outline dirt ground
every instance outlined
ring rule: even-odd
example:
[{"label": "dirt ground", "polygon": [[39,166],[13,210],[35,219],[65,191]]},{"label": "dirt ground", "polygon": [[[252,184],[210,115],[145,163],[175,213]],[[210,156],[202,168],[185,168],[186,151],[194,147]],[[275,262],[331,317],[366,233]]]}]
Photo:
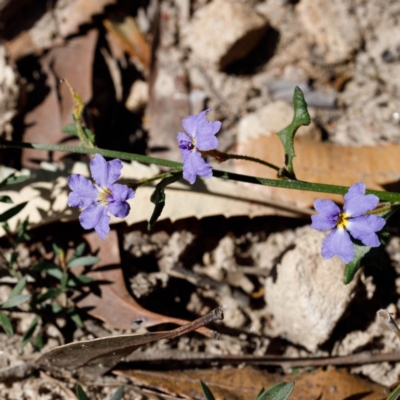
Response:
[{"label": "dirt ground", "polygon": [[[183,180],[166,192],[168,205],[150,233],[146,228],[153,205],[148,201],[153,188],[139,188],[126,223],[113,224],[109,238],[103,242],[81,228],[77,220],[78,212],[67,208],[66,177],[72,172],[87,173],[89,156],[29,149],[1,151],[2,177],[8,167],[31,173],[32,180],[4,192],[16,203],[29,200],[28,206],[9,223],[12,230],[29,215],[30,238],[13,247],[14,239],[2,229],[0,267],[0,302],[5,301],[20,276],[27,276],[26,293],[43,293],[56,282],[52,276],[31,271],[36,262],[55,259],[53,243],[64,249],[68,259],[80,243],[86,243],[85,255],[96,254],[102,261],[88,272],[101,285],[85,298],[74,292],[51,301],[76,308],[84,325],[78,326],[66,316],[50,313],[51,302],[35,311],[26,303],[8,312],[15,334],[0,333],[0,373],[30,361],[57,345],[108,336],[171,329],[174,317],[191,321],[220,306],[224,311],[224,320],[209,327],[222,335],[218,341],[197,333],[146,344],[107,374],[86,380],[74,371],[37,370],[0,383],[0,399],[73,399],[77,383],[82,385],[91,399],[109,399],[118,386],[125,385],[125,399],[203,398],[199,390],[184,390],[196,368],[223,381],[228,369],[239,383],[249,367],[280,381],[315,373],[308,397],[294,391],[293,398],[345,398],[335,373],[344,373],[351,382],[347,398],[385,398],[383,390],[400,381],[400,358],[388,357],[398,352],[400,344],[394,334],[376,319],[378,309],[386,309],[396,318],[400,310],[400,234],[396,217],[389,222],[390,239],[379,266],[364,266],[350,285],[343,285],[344,264],[336,257],[325,261],[319,253],[325,234],[309,228],[312,205],[318,194],[207,180],[191,187]],[[222,121],[218,150],[284,161],[274,141],[274,134],[290,123],[293,113],[291,105],[294,87],[302,88],[313,122],[297,133],[295,164],[299,179],[345,185],[364,180],[368,188],[399,191],[400,165],[396,156],[400,146],[400,3],[395,0],[313,0],[174,0],[133,2],[122,0],[55,0],[50,2],[0,0],[0,134],[4,140],[76,145],[78,141],[60,130],[72,120],[73,103],[69,90],[59,79],[67,79],[85,102],[85,123],[95,134],[98,147],[182,161],[175,138],[184,117],[209,108],[208,119]],[[263,166],[251,166],[239,160],[221,164],[211,161],[214,168],[258,176],[275,177]],[[122,178],[128,181],[155,175],[164,169],[125,162]],[[271,381],[244,381],[241,386],[216,398],[249,398],[246,383],[267,387]],[[21,350],[22,337],[37,314],[41,318],[29,343]],[[293,360],[319,357],[329,361],[297,364]],[[18,253],[13,268],[9,268],[11,253]],[[272,357],[257,364],[250,357]],[[183,389],[169,387],[179,378]],[[158,370],[166,381],[153,378]],[[43,346],[34,341],[40,332]]]}]

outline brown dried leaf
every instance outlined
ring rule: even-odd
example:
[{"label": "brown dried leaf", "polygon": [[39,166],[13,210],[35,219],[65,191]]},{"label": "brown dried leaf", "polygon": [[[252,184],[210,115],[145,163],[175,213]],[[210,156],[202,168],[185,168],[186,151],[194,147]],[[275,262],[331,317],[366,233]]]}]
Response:
[{"label": "brown dried leaf", "polygon": [[115,374],[128,376],[135,384],[162,391],[171,395],[192,399],[205,399],[199,384],[200,379],[207,384],[217,400],[222,399],[243,400],[254,399],[262,387],[267,388],[279,382],[286,381],[295,381],[295,387],[289,400],[300,400],[304,399],[313,400],[321,399],[340,400],[353,397],[371,400],[380,400],[386,397],[386,389],[379,385],[349,374],[346,370],[339,370],[331,369],[327,371],[319,370],[307,373],[283,376],[279,374],[273,374],[251,367],[241,369],[168,371],[143,371],[139,370],[121,371],[114,371]]},{"label": "brown dried leaf", "polygon": [[[400,146],[395,144],[389,144],[385,146],[365,147],[342,147],[327,143],[323,143],[304,138],[297,138],[295,142],[295,153],[294,164],[296,175],[299,180],[337,185],[349,186],[356,182],[364,182],[369,189],[384,190],[384,186],[400,181],[400,173],[398,159],[400,152]],[[271,133],[271,135],[262,135],[244,140],[238,144],[237,153],[260,158],[282,167],[284,163],[284,151],[277,135]],[[277,188],[263,187],[258,189],[268,198],[301,207],[311,207],[315,198],[332,198],[338,201],[342,201],[342,196],[334,196],[327,194],[299,191]],[[235,172],[267,178],[276,178],[276,173],[268,168],[258,164],[242,161],[235,161]]]},{"label": "brown dried leaf", "polygon": [[[170,323],[180,325],[188,324],[188,321],[182,319],[165,316],[149,311],[140,306],[131,296],[126,288],[122,271],[119,250],[118,239],[116,231],[112,230],[107,236],[107,240],[101,240],[95,231],[84,236],[89,243],[92,251],[96,252],[101,261],[95,265],[93,271],[87,274],[100,284],[97,287],[98,291],[95,292],[90,288],[83,289],[83,293],[79,297],[75,299],[77,306],[81,308],[87,308],[89,314],[104,321],[110,326],[116,329],[134,329],[140,327],[149,327],[165,323]],[[208,337],[213,337],[213,332],[207,328],[201,327],[197,331]],[[73,270],[78,276],[81,271],[77,268]]]},{"label": "brown dried leaf", "polygon": [[[91,30],[85,36],[81,36],[71,39],[68,46],[61,46],[50,50],[48,54],[40,60],[43,71],[47,74],[47,81],[50,91],[41,103],[26,115],[25,122],[26,127],[23,138],[26,142],[38,142],[52,144],[59,143],[66,138],[66,134],[61,132],[62,127],[72,122],[73,99],[66,84],[58,84],[57,80],[63,78],[68,79],[75,91],[79,93],[84,103],[88,102],[92,96],[92,70],[94,59],[94,55],[98,34],[97,30]],[[48,151],[43,150],[23,149],[22,154],[22,166],[36,168],[38,163],[31,160],[58,160],[65,155],[59,152],[54,152],[52,158]]]},{"label": "brown dried leaf", "polygon": [[135,19],[127,15],[122,22],[110,18],[103,21],[104,26],[111,35],[117,42],[122,49],[127,52],[143,71],[146,75],[149,72],[151,51],[150,46],[138,26]]},{"label": "brown dried leaf", "polygon": [[197,329],[209,323],[223,319],[223,312],[221,308],[217,308],[203,317],[199,318],[192,322],[173,330],[153,333],[148,333],[137,335],[125,335],[105,337],[98,339],[76,342],[54,348],[41,356],[35,363],[42,368],[61,368],[69,370],[75,370],[79,369],[79,372],[87,375],[96,376],[103,374],[113,367],[123,358],[142,346],[149,343],[163,339],[172,339]]}]

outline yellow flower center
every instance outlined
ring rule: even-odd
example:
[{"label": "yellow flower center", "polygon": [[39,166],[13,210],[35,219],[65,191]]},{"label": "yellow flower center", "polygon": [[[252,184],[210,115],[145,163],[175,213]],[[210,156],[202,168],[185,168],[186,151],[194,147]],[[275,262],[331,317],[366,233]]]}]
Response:
[{"label": "yellow flower center", "polygon": [[109,189],[105,188],[98,188],[99,192],[98,197],[99,200],[98,200],[101,204],[106,205],[108,204],[109,199],[111,196],[112,195]]},{"label": "yellow flower center", "polygon": [[337,224],[337,228],[342,229],[344,229],[348,223],[349,216],[344,212],[340,212]]}]

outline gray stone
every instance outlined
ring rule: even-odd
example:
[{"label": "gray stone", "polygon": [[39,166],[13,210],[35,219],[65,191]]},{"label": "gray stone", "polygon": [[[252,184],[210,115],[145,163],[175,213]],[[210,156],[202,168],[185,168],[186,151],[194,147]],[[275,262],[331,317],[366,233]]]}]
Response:
[{"label": "gray stone", "polygon": [[276,276],[267,278],[265,289],[265,298],[267,305],[267,310],[272,316],[272,335],[278,336],[282,335],[292,342],[303,346],[310,351],[316,351],[319,345],[327,340],[344,312],[351,299],[356,279],[349,285],[343,284],[344,263],[336,256],[329,260],[325,260],[321,255],[321,244],[327,233],[315,231],[310,227],[298,229],[299,237],[294,241],[295,248],[286,253],[277,267]]},{"label": "gray stone", "polygon": [[253,7],[247,3],[236,0],[215,0],[196,11],[188,36],[188,42],[196,56],[203,60],[210,62],[216,65],[222,69],[233,62],[243,58],[256,46],[268,27],[268,22],[266,18],[254,11]]},{"label": "gray stone", "polygon": [[297,7],[297,10],[304,27],[310,36],[312,41],[318,45],[317,51],[319,50],[325,57],[325,62],[340,62],[349,59],[354,51],[358,49],[362,43],[362,38],[357,20],[351,10],[353,6],[351,2],[340,0],[302,0]]}]

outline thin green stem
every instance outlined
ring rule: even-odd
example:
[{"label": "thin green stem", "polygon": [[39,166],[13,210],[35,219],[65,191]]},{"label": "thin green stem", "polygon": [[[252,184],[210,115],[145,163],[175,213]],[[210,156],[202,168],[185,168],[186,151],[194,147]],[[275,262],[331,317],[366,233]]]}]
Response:
[{"label": "thin green stem", "polygon": [[[76,153],[83,154],[100,154],[107,157],[116,158],[129,161],[134,160],[142,163],[159,165],[175,169],[182,169],[182,163],[175,162],[157,158],[123,152],[108,150],[97,148],[89,148],[74,146],[54,145],[0,140],[0,148],[26,148]],[[294,180],[287,180],[269,179],[238,174],[217,170],[213,170],[213,176],[218,178],[267,186],[324,193],[339,194],[344,194],[348,191],[348,187],[325,184],[312,183]],[[370,190],[366,190],[367,194],[375,194],[382,201],[386,201],[395,202],[400,201],[400,193]]]},{"label": "thin green stem", "polygon": [[[163,173],[153,176],[153,177],[141,180],[134,183],[128,184],[127,185],[132,188],[135,189],[139,187],[147,184],[154,181],[159,180],[173,176],[173,172],[169,172],[171,171],[164,173]],[[181,171],[177,171],[175,172],[179,172]]]},{"label": "thin green stem", "polygon": [[228,153],[224,153],[227,159],[233,159],[249,161],[253,162],[266,166],[279,172],[280,170],[281,169],[277,166],[261,159],[254,157],[249,156],[232,154]]}]

